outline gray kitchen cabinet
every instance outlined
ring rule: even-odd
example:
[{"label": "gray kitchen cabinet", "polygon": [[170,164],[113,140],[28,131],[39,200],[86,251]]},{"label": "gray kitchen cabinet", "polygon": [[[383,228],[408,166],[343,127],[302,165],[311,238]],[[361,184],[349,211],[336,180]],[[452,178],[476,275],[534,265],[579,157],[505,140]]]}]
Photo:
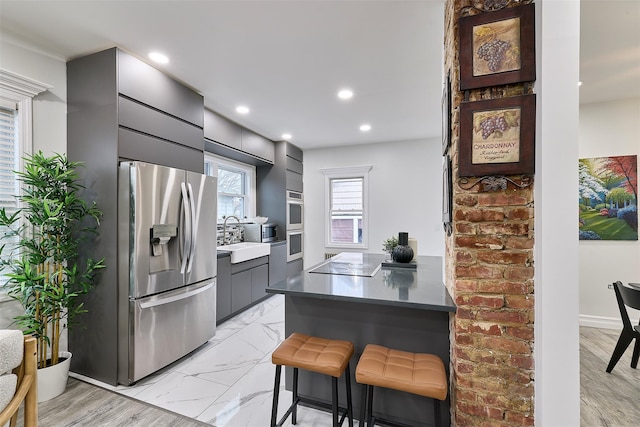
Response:
[{"label": "gray kitchen cabinet", "polygon": [[68,61],[66,66],[67,108],[67,154],[70,161],[82,161],[85,167],[78,170],[85,186],[80,196],[95,201],[103,213],[100,229],[100,239],[86,243],[82,248],[84,255],[97,259],[104,257],[107,268],[101,271],[91,296],[83,301],[88,312],[82,315],[83,328],[76,328],[69,336],[69,348],[73,350],[72,371],[115,386],[118,380],[118,333],[119,329],[118,302],[123,296],[119,294],[118,279],[118,166],[120,161],[134,160],[158,164],[202,173],[204,168],[204,139],[203,130],[204,100],[202,96],[153,67],[117,48],[112,48]]},{"label": "gray kitchen cabinet", "polygon": [[236,273],[231,275],[232,291],[232,297],[231,304],[232,312],[237,312],[252,304],[252,271],[250,269]]},{"label": "gray kitchen cabinet", "polygon": [[286,269],[287,277],[289,277],[295,275],[303,271],[303,261],[302,259],[298,259],[288,262],[287,263]]},{"label": "gray kitchen cabinet", "polygon": [[269,258],[269,287],[281,281],[285,280],[287,276],[286,271],[286,267],[287,247],[286,242],[280,242],[271,245],[271,250]]},{"label": "gray kitchen cabinet", "polygon": [[286,159],[286,169],[301,175],[303,174],[303,163],[300,161],[294,158],[287,156]]},{"label": "gray kitchen cabinet", "polygon": [[117,54],[118,79],[117,83],[119,93],[171,115],[191,123],[202,129],[203,125],[204,105],[202,96],[186,86],[168,76],[159,70],[117,48],[113,48]]},{"label": "gray kitchen cabinet", "polygon": [[286,143],[286,156],[290,157],[297,160],[302,163],[303,161],[303,151],[298,147],[290,143]]},{"label": "gray kitchen cabinet", "polygon": [[238,150],[242,150],[242,127],[210,110],[206,109],[204,111],[204,137],[208,139],[235,149]]},{"label": "gray kitchen cabinet", "polygon": [[292,171],[288,170],[286,172],[286,189],[302,193],[303,191],[303,179],[302,175]]},{"label": "gray kitchen cabinet", "polygon": [[268,285],[269,269],[269,256],[262,257],[235,264],[231,264],[231,305],[232,315],[250,306],[255,302],[266,296],[265,289]]},{"label": "gray kitchen cabinet", "polygon": [[230,256],[217,257],[217,289],[216,312],[216,322],[218,323],[232,314],[232,307],[231,303],[232,299],[231,286],[231,269]]},{"label": "gray kitchen cabinet", "polygon": [[269,268],[268,264],[264,264],[251,270],[251,302],[253,303],[262,299],[267,296],[265,289],[268,285],[269,281]]},{"label": "gray kitchen cabinet", "polygon": [[286,240],[286,213],[287,209],[286,198],[286,189],[302,192],[302,150],[287,141],[275,141],[274,146],[274,153],[275,157],[273,165],[259,165],[256,169],[257,193],[256,204],[257,210],[261,215],[269,217],[269,222],[274,222],[278,225],[277,236],[278,240]]},{"label": "gray kitchen cabinet", "polygon": [[273,141],[269,140],[254,132],[253,132],[244,128],[242,130],[242,151],[266,160],[273,164],[274,161],[274,145]]}]

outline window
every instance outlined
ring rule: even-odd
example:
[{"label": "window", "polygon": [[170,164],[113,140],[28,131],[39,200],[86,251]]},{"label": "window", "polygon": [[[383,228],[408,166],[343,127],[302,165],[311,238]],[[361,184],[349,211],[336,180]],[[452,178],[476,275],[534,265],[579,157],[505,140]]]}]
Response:
[{"label": "window", "polygon": [[[32,98],[38,94],[50,88],[50,86],[5,70],[0,68],[0,208],[5,208],[8,214],[12,213],[19,208],[16,198],[20,190],[19,182],[16,178],[14,171],[22,169],[22,157],[31,152],[32,140]],[[0,286],[5,282],[0,270]],[[0,289],[0,295],[4,291]],[[1,228],[0,232],[5,233]]]},{"label": "window", "polygon": [[368,248],[367,210],[368,192],[368,173],[371,167],[365,167],[322,170],[325,177],[326,223],[326,247],[359,248]]},{"label": "window", "polygon": [[228,216],[232,215],[237,217],[241,220],[246,217],[250,217],[255,210],[255,167],[218,156],[208,155],[205,158],[205,174],[218,177],[217,221],[223,222],[223,216]]}]

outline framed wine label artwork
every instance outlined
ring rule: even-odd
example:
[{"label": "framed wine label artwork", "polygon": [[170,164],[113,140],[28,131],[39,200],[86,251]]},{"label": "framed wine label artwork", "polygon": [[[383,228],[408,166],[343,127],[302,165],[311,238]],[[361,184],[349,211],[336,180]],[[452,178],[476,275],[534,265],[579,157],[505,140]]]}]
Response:
[{"label": "framed wine label artwork", "polygon": [[460,69],[460,90],[508,84],[535,80],[535,3],[460,18],[459,23],[460,35],[459,39]]},{"label": "framed wine label artwork", "polygon": [[535,169],[535,95],[520,96],[461,103],[460,108],[460,141],[458,175],[462,177],[475,176],[533,174]]}]

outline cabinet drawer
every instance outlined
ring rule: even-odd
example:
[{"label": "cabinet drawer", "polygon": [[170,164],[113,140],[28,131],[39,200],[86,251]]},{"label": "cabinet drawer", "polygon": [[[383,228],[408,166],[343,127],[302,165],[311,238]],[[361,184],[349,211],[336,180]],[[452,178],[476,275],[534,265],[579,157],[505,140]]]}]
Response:
[{"label": "cabinet drawer", "polygon": [[287,156],[286,159],[286,169],[297,173],[302,175],[303,173],[303,163],[293,158]]},{"label": "cabinet drawer", "polygon": [[[233,274],[259,266],[265,264],[269,263],[269,255],[261,257],[242,262],[234,264],[231,264],[231,273]],[[219,248],[224,250],[224,246]]]},{"label": "cabinet drawer", "polygon": [[204,149],[203,129],[175,118],[171,116],[120,96],[118,103],[118,116],[120,125],[151,135],[200,150]]},{"label": "cabinet drawer", "polygon": [[303,153],[301,149],[294,145],[288,142],[286,144],[286,156],[291,157],[301,162],[303,162]]},{"label": "cabinet drawer", "polygon": [[204,103],[203,96],[197,93],[153,67],[122,51],[118,50],[118,88],[120,93],[203,128]]},{"label": "cabinet drawer", "polygon": [[141,161],[203,173],[204,167],[204,156],[202,151],[183,146],[126,129],[120,128],[118,131],[118,156],[122,158]]},{"label": "cabinet drawer", "polygon": [[303,184],[302,175],[288,170],[286,172],[286,189],[299,192],[303,192]]}]

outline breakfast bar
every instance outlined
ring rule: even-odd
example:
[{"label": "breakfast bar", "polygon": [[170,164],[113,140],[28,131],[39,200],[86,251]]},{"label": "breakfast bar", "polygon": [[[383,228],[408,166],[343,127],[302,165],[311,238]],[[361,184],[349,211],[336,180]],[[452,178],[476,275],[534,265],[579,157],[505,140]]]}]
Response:
[{"label": "breakfast bar", "polygon": [[[360,408],[361,390],[353,375],[360,355],[367,344],[376,344],[404,351],[435,354],[443,360],[449,376],[449,321],[457,308],[442,281],[442,257],[420,256],[411,264],[401,266],[386,262],[388,257],[382,254],[354,253],[342,253],[309,269],[266,288],[268,293],[285,294],[285,336],[295,332],[332,339],[347,340],[354,344],[355,352],[351,360],[354,413],[357,418]],[[376,390],[374,409],[380,416],[410,425],[431,425],[433,419],[432,408],[422,397],[385,389]],[[329,403],[331,399],[331,381],[327,378],[313,376],[306,372],[300,372],[299,395]],[[449,420],[449,398],[441,406],[442,420]],[[286,388],[291,389],[292,374],[287,370]]]}]

